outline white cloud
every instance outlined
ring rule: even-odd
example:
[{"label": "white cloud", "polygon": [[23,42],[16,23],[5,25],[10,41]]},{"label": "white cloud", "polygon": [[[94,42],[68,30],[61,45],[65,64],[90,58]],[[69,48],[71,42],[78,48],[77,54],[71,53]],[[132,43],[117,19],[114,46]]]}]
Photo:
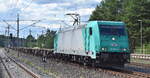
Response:
[{"label": "white cloud", "polygon": [[71,6],[71,3],[67,2],[63,3],[60,3],[57,5],[62,6]]},{"label": "white cloud", "polygon": [[88,6],[90,4],[94,3],[98,3],[102,1],[103,0],[74,0],[74,3],[77,4],[83,4],[81,6],[83,5],[86,6],[84,5]]},{"label": "white cloud", "polygon": [[77,10],[78,13],[83,16],[88,15],[90,15],[92,12],[93,10],[94,12],[94,8],[84,8]]},{"label": "white cloud", "polygon": [[39,27],[50,28],[52,29],[55,28],[53,29],[60,28],[61,25],[59,24],[48,24],[41,23],[34,25],[37,26],[41,26]]},{"label": "white cloud", "polygon": [[4,0],[0,0],[0,9],[1,7],[0,12],[6,12],[13,7],[14,3]]},{"label": "white cloud", "polygon": [[1,6],[0,12],[6,12],[8,10],[6,6],[4,5],[6,4],[0,4],[0,8]]},{"label": "white cloud", "polygon": [[[79,13],[81,16],[81,20],[83,16],[88,16],[91,14],[95,7],[101,0],[73,0],[75,1],[69,0],[63,0],[60,2],[54,2],[55,0],[51,3],[51,1],[48,2],[50,3],[39,4],[35,2],[33,1],[31,4],[31,0],[18,0],[17,6],[16,3],[17,0],[0,0],[0,8],[1,6],[0,13],[3,12],[5,12],[3,13],[7,15],[6,16],[8,19],[7,14],[9,11],[13,10],[13,8],[19,9],[21,11],[20,14],[20,19],[30,20],[33,19],[35,20],[46,19],[34,25],[37,26],[54,29],[59,28],[60,28],[60,25],[66,26],[66,23],[70,25],[72,25],[72,22],[67,22],[69,21],[73,21],[73,19],[71,17],[67,16],[64,15],[67,13]],[[34,22],[20,22],[20,26],[27,26],[33,23]],[[18,11],[14,10],[16,11],[12,12],[16,15]],[[66,22],[62,22],[63,19]],[[87,18],[84,20],[88,20],[88,17]],[[13,18],[11,19],[15,19],[17,18]],[[47,0],[45,0],[46,3]],[[3,16],[2,14],[1,16]],[[14,23],[13,25],[15,25]]]},{"label": "white cloud", "polygon": [[51,9],[53,9],[59,6],[58,5],[57,3],[49,3],[51,4],[46,4],[42,5],[42,8]]}]

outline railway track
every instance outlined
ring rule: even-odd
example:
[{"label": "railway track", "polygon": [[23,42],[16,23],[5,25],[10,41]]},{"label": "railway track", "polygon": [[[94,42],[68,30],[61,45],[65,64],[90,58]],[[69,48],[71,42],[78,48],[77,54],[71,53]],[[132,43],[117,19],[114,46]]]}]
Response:
[{"label": "railway track", "polygon": [[10,73],[10,72],[5,64],[2,59],[1,57],[0,60],[3,66],[7,73],[9,77],[9,78],[13,78],[11,74]]},{"label": "railway track", "polygon": [[17,62],[13,59],[11,59],[13,58],[6,56],[10,59],[21,68],[34,78],[41,78],[38,76],[34,73],[21,64]]},{"label": "railway track", "polygon": [[[150,78],[150,74],[145,73],[141,72],[131,71],[127,69],[121,68],[105,69],[101,68],[95,68],[88,66],[84,66],[79,64],[73,63],[70,64],[74,65],[85,68],[86,70],[86,68],[90,69],[94,69],[99,72],[101,72],[115,76],[118,76],[122,78]],[[33,57],[35,57],[34,55]]]},{"label": "railway track", "polygon": [[97,67],[85,66],[78,64],[72,63],[70,64],[74,65],[85,68],[91,69],[95,68],[94,69],[99,72],[104,72],[104,73],[112,75],[118,77],[118,76],[122,78],[150,78],[150,74],[139,72],[132,71],[122,68],[118,67],[108,68],[101,68]]},{"label": "railway track", "polygon": [[150,78],[150,74],[146,73],[133,71],[123,68],[118,68],[119,72],[124,73],[120,76],[123,76],[129,78]]},{"label": "railway track", "polygon": [[[6,70],[6,71],[8,74],[9,78],[40,78],[40,77],[28,69],[20,63],[17,62],[13,59],[8,56],[4,53],[3,54],[1,50],[1,61],[3,65]],[[3,55],[3,59],[2,57]]]},{"label": "railway track", "polygon": [[128,65],[136,66],[144,68],[150,68],[150,64],[145,64],[134,62],[132,62]]}]

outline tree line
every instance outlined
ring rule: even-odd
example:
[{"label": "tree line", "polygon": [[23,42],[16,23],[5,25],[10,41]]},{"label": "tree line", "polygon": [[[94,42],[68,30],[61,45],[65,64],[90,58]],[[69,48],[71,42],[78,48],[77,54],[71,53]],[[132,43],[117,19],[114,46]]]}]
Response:
[{"label": "tree line", "polygon": [[47,48],[52,49],[53,47],[54,38],[56,31],[52,31],[48,29],[47,30],[46,34],[44,34],[40,35],[36,40],[31,34],[27,36],[25,44],[25,47],[30,47],[35,48],[33,47],[42,48]]},{"label": "tree line", "polygon": [[140,43],[140,21],[137,20],[141,20],[142,24],[143,38],[143,43],[146,45],[150,43],[150,0],[102,0],[100,4],[98,5],[97,6],[91,15],[89,19],[90,20],[98,20],[115,21],[122,21],[126,23],[127,28],[130,40],[130,41],[134,47],[138,46],[140,45],[139,41]]},{"label": "tree line", "polygon": [[46,34],[39,35],[39,36],[36,40],[34,36],[30,34],[25,38],[19,38],[19,39],[15,37],[11,36],[0,35],[0,47],[25,47],[36,48],[34,47],[39,48],[47,48],[52,49],[53,47],[54,38],[56,31],[52,31],[48,29],[47,28]]}]

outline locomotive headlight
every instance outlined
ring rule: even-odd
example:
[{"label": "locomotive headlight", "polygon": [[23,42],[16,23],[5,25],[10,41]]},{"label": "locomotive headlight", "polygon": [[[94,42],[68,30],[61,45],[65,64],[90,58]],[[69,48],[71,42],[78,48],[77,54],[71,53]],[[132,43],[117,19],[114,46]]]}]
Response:
[{"label": "locomotive headlight", "polygon": [[123,51],[127,51],[126,47],[125,49],[124,47]]},{"label": "locomotive headlight", "polygon": [[107,49],[105,48],[101,48],[103,51]]},{"label": "locomotive headlight", "polygon": [[105,50],[105,48],[102,48],[102,50]]},{"label": "locomotive headlight", "polygon": [[116,40],[113,36],[112,40]]}]

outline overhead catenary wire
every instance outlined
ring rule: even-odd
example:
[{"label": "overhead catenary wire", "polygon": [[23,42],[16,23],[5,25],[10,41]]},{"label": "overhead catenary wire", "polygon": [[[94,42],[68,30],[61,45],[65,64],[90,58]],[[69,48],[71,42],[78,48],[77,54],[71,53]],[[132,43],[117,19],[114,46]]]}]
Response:
[{"label": "overhead catenary wire", "polygon": [[4,20],[2,21],[4,22],[8,25],[13,29],[16,30],[14,27]]},{"label": "overhead catenary wire", "polygon": [[[11,2],[10,8],[12,9],[17,8],[19,8],[19,1],[21,0],[13,0],[9,1]],[[21,12],[17,12],[19,11],[15,12],[13,10],[9,12],[11,16],[17,13],[21,13],[22,12],[26,9],[31,5],[34,0],[31,0],[28,5],[23,7],[21,11]],[[15,3],[14,4],[14,2],[15,2]]]},{"label": "overhead catenary wire", "polygon": [[[11,9],[19,8],[17,6],[19,0],[9,0],[11,5],[8,7]],[[11,10],[9,13],[10,16],[14,16],[16,13],[15,14],[14,10]]]},{"label": "overhead catenary wire", "polygon": [[32,28],[34,24],[35,26],[35,24],[40,22],[42,20],[37,20],[37,21],[28,26],[25,27],[20,29],[21,30],[23,30],[24,29],[32,26]]},{"label": "overhead catenary wire", "polygon": [[17,5],[18,7],[19,0],[16,0],[16,8],[18,8]]},{"label": "overhead catenary wire", "polygon": [[[32,26],[33,25],[41,21],[41,20],[20,20],[20,19],[18,19],[19,17],[18,15],[16,20],[4,20],[0,17],[0,20],[2,20],[0,22],[2,21],[3,22],[6,23],[7,25],[9,25],[9,28],[14,29],[16,31],[17,30],[17,37],[18,37],[18,29],[20,31],[20,28],[19,29],[17,24],[17,29],[16,29],[13,27],[7,22],[36,21],[36,22],[34,22],[33,24],[31,24],[31,27],[37,27],[37,26]],[[41,27],[40,25],[39,27]],[[11,26],[11,27],[10,26]],[[43,27],[42,27],[43,28]],[[24,29],[25,29],[25,28]],[[7,33],[7,32],[6,33]]]},{"label": "overhead catenary wire", "polygon": [[29,7],[30,7],[30,6],[33,2],[35,0],[31,0],[29,4],[23,8],[22,9],[20,13],[22,12]]}]

